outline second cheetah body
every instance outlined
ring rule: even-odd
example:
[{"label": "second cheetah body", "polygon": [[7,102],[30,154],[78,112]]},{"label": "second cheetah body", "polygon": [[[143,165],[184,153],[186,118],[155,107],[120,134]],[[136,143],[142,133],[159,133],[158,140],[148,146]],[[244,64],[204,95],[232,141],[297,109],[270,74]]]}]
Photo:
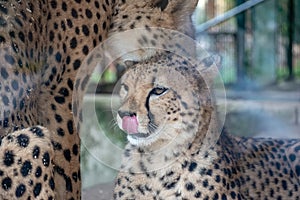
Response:
[{"label": "second cheetah body", "polygon": [[[81,100],[90,74],[80,74],[84,77],[77,76],[80,70],[89,67],[82,63],[90,52],[111,34],[136,28],[155,27],[161,27],[189,32],[182,28],[183,24],[190,26],[190,16],[198,1],[183,2],[176,0],[155,0],[145,1],[123,0],[76,0],[72,1],[56,0],[22,0],[0,1],[0,134],[2,141],[0,145],[0,199],[65,199],[72,200],[81,198],[80,146],[79,127],[74,122],[74,116],[82,119],[81,103],[72,104],[73,95],[77,89],[83,93],[75,97]],[[123,49],[116,42],[115,49]],[[152,36],[147,35],[146,40],[153,40]],[[127,38],[133,41],[142,38]],[[40,133],[41,137],[35,135],[36,130]],[[159,39],[155,38],[156,43],[160,44]]]}]

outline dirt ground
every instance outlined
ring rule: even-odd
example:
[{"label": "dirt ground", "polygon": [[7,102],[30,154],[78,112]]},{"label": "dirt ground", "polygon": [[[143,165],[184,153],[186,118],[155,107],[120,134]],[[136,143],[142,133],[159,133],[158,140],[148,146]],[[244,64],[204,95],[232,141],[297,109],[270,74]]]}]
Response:
[{"label": "dirt ground", "polygon": [[113,183],[107,183],[105,184],[101,184],[91,187],[87,189],[84,189],[82,193],[82,199],[85,200],[112,200],[113,198]]}]

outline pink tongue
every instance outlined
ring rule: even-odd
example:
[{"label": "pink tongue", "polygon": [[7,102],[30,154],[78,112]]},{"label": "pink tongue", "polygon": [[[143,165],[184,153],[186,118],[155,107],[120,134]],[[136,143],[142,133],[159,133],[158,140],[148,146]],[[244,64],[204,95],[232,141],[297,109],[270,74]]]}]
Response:
[{"label": "pink tongue", "polygon": [[124,130],[129,134],[134,134],[138,133],[138,122],[136,116],[130,117],[131,116],[126,116],[122,118],[122,126],[123,130]]}]

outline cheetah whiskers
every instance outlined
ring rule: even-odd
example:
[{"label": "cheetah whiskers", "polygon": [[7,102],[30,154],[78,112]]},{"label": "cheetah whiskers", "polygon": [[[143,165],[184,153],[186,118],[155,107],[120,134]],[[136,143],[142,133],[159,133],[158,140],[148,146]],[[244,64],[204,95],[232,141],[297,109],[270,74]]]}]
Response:
[{"label": "cheetah whiskers", "polygon": [[149,133],[154,133],[157,129],[158,131],[158,126],[150,121],[148,124]]}]

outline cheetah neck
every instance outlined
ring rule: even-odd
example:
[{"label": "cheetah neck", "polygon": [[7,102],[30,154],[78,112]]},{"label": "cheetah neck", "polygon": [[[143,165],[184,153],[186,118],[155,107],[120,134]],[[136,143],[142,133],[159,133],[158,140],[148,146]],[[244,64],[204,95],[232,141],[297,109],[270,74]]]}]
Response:
[{"label": "cheetah neck", "polygon": [[[219,137],[215,123],[210,124],[206,123],[200,127],[195,137],[190,143],[190,138],[176,138],[177,140],[182,141],[187,140],[183,143],[176,142],[176,140],[164,145],[164,141],[158,141],[150,146],[143,147],[139,147],[129,144],[126,147],[122,162],[121,171],[126,171],[132,173],[146,173],[152,171],[162,170],[174,166],[179,163],[180,165],[184,163],[185,160],[189,160],[196,156],[197,160],[204,161],[198,164],[205,168],[212,164],[214,160],[218,157],[217,152],[221,152],[220,148],[221,148],[217,141]],[[181,131],[179,135],[189,135],[188,132]],[[204,131],[207,132],[206,135],[202,136]]]},{"label": "cheetah neck", "polygon": [[121,170],[122,171],[133,173],[147,173],[155,171],[162,173],[167,170],[174,167],[183,165],[186,160],[190,160],[197,156],[197,160],[202,161],[197,164],[204,168],[208,168],[214,161],[218,157],[217,152],[219,152],[219,146],[217,145],[208,148],[204,147],[196,150],[193,145],[190,149],[185,145],[179,145],[175,143],[174,144],[170,144],[165,148],[155,151],[149,152],[144,148],[137,148],[129,144],[126,148],[122,163]]}]

